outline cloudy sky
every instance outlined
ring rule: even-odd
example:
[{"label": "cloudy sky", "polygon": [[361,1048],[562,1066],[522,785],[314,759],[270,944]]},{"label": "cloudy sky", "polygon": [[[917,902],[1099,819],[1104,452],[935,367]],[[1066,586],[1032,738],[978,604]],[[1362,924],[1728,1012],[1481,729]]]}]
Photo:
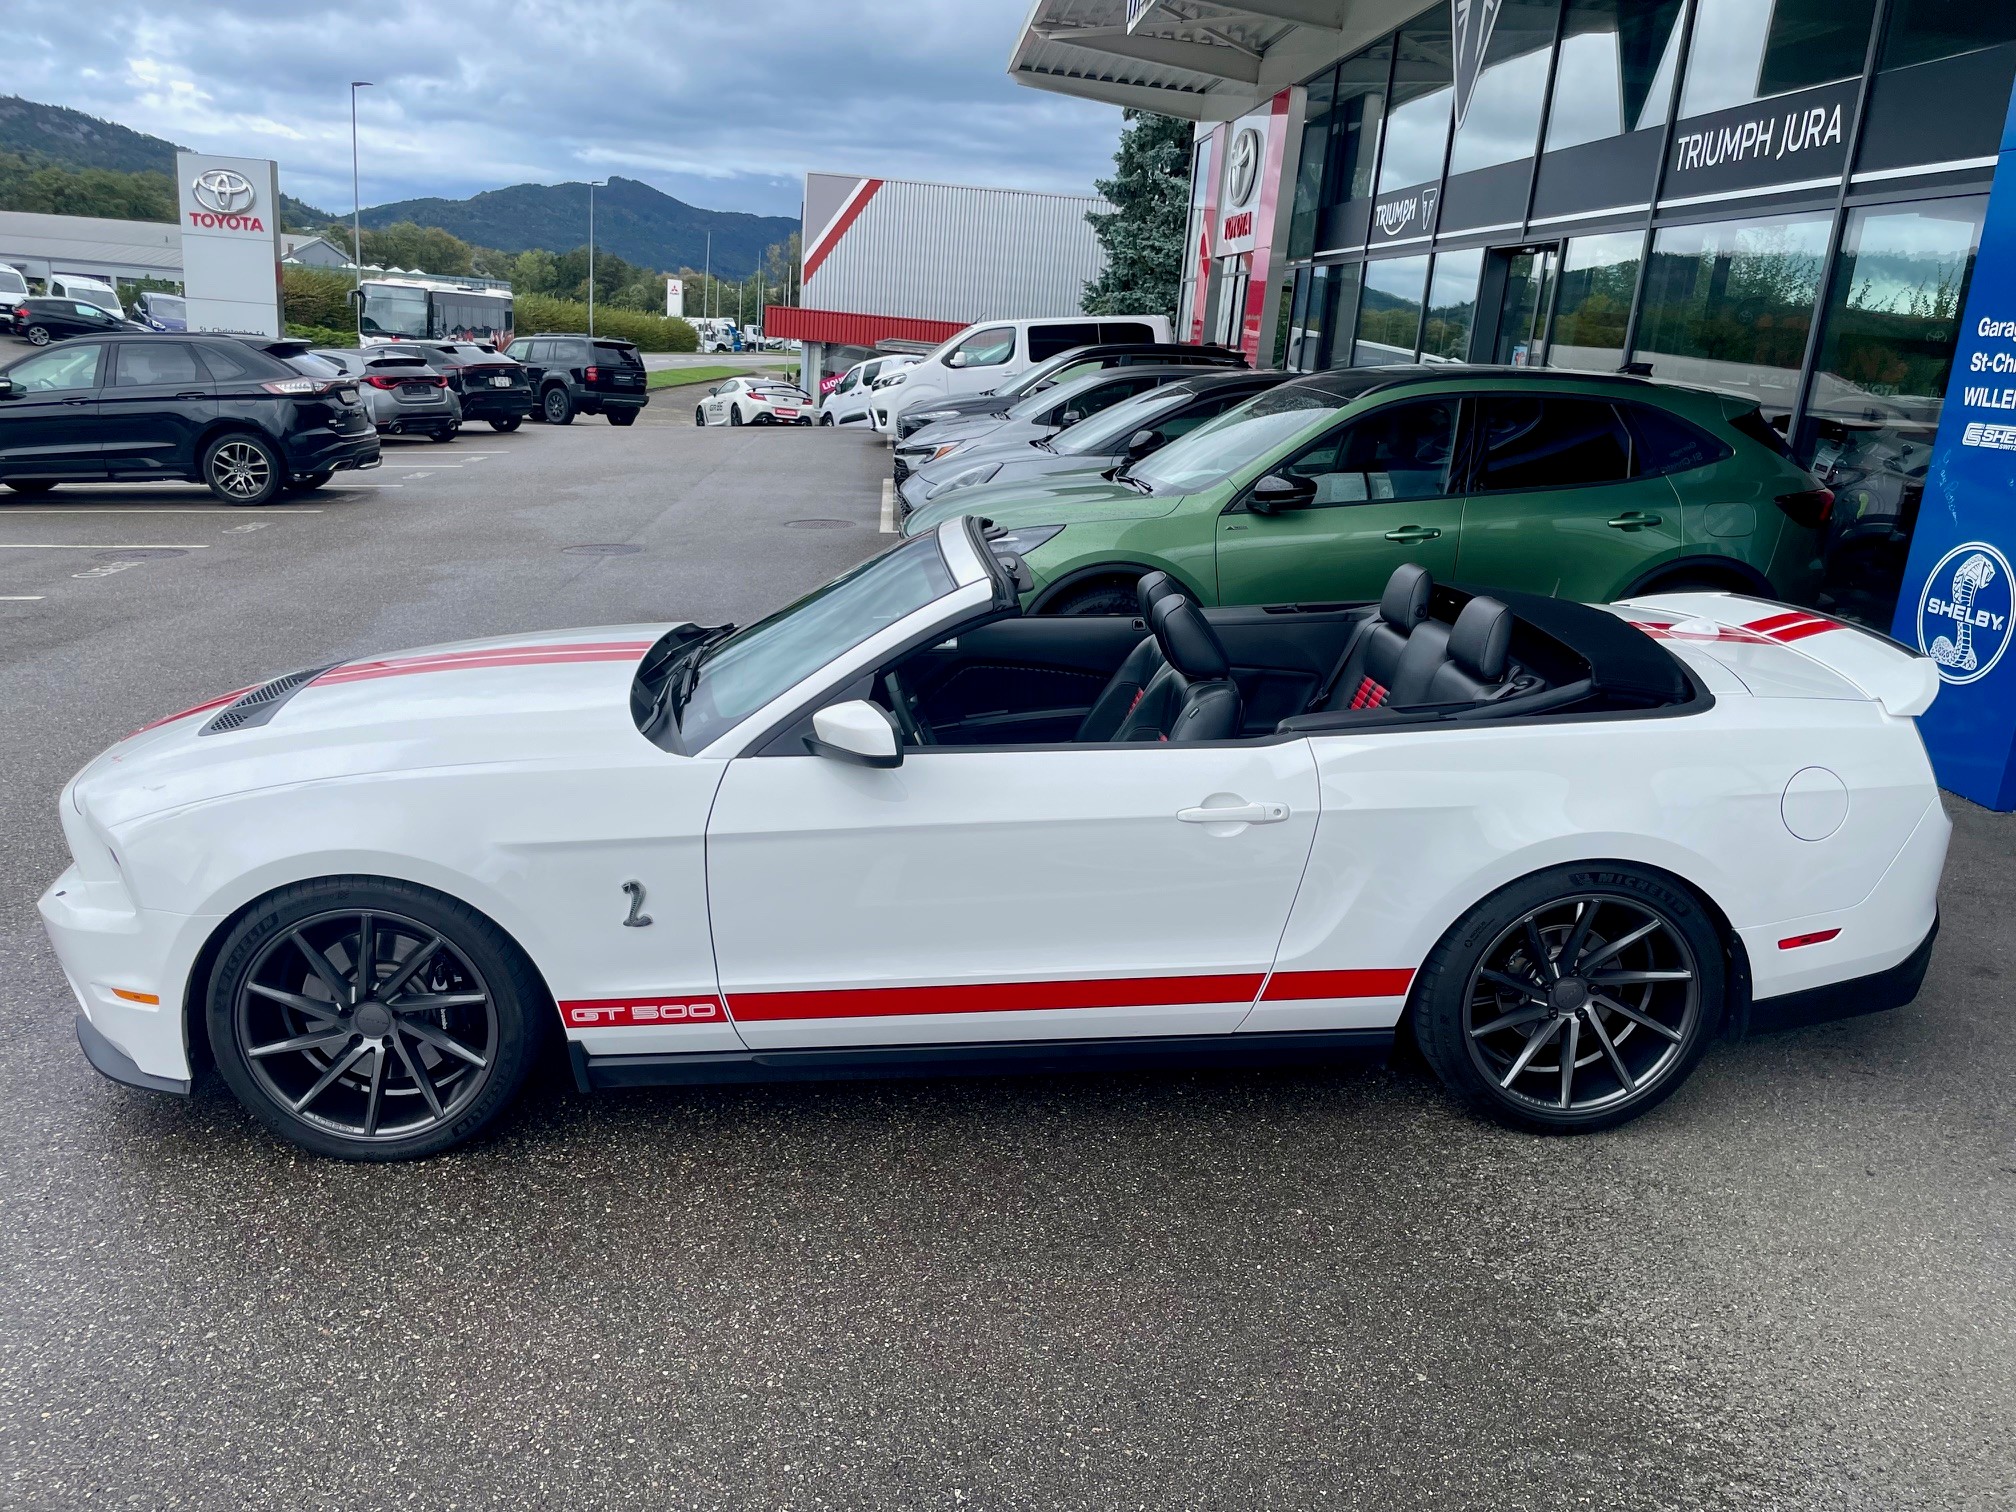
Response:
[{"label": "cloudy sky", "polygon": [[705,207],[796,215],[807,168],[1083,192],[1110,165],[1119,111],[1009,84],[1004,68],[1028,0],[369,0],[365,4],[297,0],[6,0],[4,92],[83,110],[200,150],[277,158],[284,190],[332,212],[350,208],[349,80],[376,81],[359,99],[364,204],[619,173]]}]

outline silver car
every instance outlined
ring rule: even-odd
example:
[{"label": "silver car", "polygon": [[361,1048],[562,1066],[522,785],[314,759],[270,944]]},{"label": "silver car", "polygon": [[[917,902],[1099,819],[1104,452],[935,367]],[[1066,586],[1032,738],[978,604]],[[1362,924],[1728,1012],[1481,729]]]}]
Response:
[{"label": "silver car", "polygon": [[396,346],[386,345],[355,349],[319,348],[312,354],[338,367],[345,375],[356,378],[374,426],[380,434],[423,433],[440,442],[450,441],[459,429],[462,417],[459,404],[446,378],[418,354],[399,350]]}]

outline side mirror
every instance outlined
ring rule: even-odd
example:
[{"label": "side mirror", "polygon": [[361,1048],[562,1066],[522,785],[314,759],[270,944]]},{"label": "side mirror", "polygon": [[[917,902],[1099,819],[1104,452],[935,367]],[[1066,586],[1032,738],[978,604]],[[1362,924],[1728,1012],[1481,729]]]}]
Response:
[{"label": "side mirror", "polygon": [[814,734],[805,738],[806,748],[814,754],[865,767],[890,768],[902,765],[901,745],[895,724],[886,711],[867,700],[851,700],[819,709],[813,716]]},{"label": "side mirror", "polygon": [[1063,411],[1057,422],[1061,428],[1067,428],[1082,421],[1085,417],[1082,411],[1074,408]]},{"label": "side mirror", "polygon": [[11,378],[0,377],[0,400],[7,400],[17,398],[22,391]]},{"label": "side mirror", "polygon": [[1257,514],[1272,515],[1282,510],[1305,507],[1314,501],[1317,491],[1315,482],[1309,478],[1277,473],[1264,476],[1255,484],[1249,494],[1247,504],[1250,511]]},{"label": "side mirror", "polygon": [[1164,443],[1162,437],[1154,429],[1143,428],[1135,432],[1129,439],[1126,446],[1126,454],[1129,460],[1137,460],[1160,448]]}]

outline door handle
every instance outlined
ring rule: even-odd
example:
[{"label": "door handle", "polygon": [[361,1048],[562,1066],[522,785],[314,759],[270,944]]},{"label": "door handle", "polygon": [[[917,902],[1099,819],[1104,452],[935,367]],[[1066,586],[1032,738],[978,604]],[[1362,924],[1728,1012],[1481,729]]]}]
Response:
[{"label": "door handle", "polygon": [[96,402],[95,400],[83,398],[74,398],[61,401],[64,406],[75,407],[79,407],[89,405]]},{"label": "door handle", "polygon": [[211,396],[200,391],[187,391],[178,393],[173,397],[178,400],[197,400],[206,398]]},{"label": "door handle", "polygon": [[1441,532],[1439,528],[1414,525],[1407,525],[1385,533],[1386,540],[1402,543],[1417,543],[1439,538]]},{"label": "door handle", "polygon": [[1609,527],[1627,530],[1658,526],[1663,523],[1660,515],[1639,511],[1630,511],[1606,521]]},{"label": "door handle", "polygon": [[1290,810],[1286,804],[1268,802],[1222,807],[1190,807],[1179,810],[1176,816],[1181,822],[1199,824],[1253,824],[1282,822],[1289,817]]}]

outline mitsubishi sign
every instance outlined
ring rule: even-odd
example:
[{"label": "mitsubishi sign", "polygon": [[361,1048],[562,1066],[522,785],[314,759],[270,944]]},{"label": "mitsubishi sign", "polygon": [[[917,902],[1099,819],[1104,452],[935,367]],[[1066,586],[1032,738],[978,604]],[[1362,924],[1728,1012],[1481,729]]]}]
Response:
[{"label": "mitsubishi sign", "polygon": [[279,266],[282,248],[278,208],[277,169],[274,161],[230,158],[183,152],[177,154],[177,176],[188,328],[193,331],[225,331],[277,337],[284,333]]}]

